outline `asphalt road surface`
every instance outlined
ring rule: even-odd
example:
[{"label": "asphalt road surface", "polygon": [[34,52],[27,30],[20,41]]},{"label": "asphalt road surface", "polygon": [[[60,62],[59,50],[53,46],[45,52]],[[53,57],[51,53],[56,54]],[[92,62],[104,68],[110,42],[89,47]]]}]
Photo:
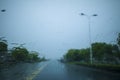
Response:
[{"label": "asphalt road surface", "polygon": [[120,80],[120,75],[118,74],[111,73],[107,72],[105,72],[98,70],[84,67],[73,65],[64,64],[57,61],[53,61],[49,62],[45,68],[32,80]]},{"label": "asphalt road surface", "polygon": [[22,63],[11,67],[7,69],[2,69],[0,72],[0,80],[120,80],[120,74],[117,74],[113,73],[105,72],[95,69],[93,69],[85,67],[73,65],[65,64],[58,61],[53,60],[55,61],[49,61],[37,63]]}]

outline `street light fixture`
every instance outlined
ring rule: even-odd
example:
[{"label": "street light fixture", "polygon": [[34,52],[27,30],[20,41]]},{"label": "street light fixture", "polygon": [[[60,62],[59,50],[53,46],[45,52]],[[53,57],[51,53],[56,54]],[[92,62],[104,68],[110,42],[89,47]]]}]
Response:
[{"label": "street light fixture", "polygon": [[7,10],[3,9],[2,8],[1,12],[5,12]]},{"label": "street light fixture", "polygon": [[93,54],[92,49],[91,36],[91,17],[94,17],[99,16],[97,14],[89,15],[82,13],[79,14],[82,16],[86,16],[88,19],[89,32],[89,38],[90,50],[90,62],[92,65],[93,61]]}]

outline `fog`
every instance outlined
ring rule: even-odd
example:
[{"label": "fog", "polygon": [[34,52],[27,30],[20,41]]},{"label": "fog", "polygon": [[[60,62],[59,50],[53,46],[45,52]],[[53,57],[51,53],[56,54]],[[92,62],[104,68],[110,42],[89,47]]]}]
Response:
[{"label": "fog", "polygon": [[[25,43],[24,47],[31,51],[38,51],[41,56],[45,56],[47,58],[53,59],[57,59],[63,56],[67,51],[69,49],[73,48],[78,49],[85,48],[89,47],[89,34],[88,17],[79,15],[80,13],[84,13],[90,16],[91,16],[91,23],[90,21],[91,27],[91,37],[92,43],[95,42],[105,42],[115,44],[118,32],[120,32],[120,0],[0,0],[0,10],[4,9],[7,11],[3,12],[0,12],[0,37],[4,37],[8,40],[9,48],[9,49],[15,46],[10,43],[17,43],[22,44],[20,43]],[[92,16],[90,15],[96,14],[99,16]]]}]

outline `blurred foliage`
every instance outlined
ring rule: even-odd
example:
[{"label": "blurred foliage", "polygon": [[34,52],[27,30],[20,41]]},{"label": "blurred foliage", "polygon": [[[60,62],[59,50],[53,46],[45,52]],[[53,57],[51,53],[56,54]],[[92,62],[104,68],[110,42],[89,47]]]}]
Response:
[{"label": "blurred foliage", "polygon": [[7,40],[1,39],[4,37],[0,38],[0,65],[4,63],[5,65],[9,63],[9,64],[13,63],[22,62],[33,62],[46,61],[45,57],[40,58],[39,56],[40,56],[38,52],[34,51],[31,51],[31,52],[27,50],[28,49],[22,46],[14,47],[10,50],[8,52],[8,47]]},{"label": "blurred foliage", "polygon": [[41,61],[40,56],[39,58],[39,53],[35,51],[30,52],[25,48],[17,47],[12,50],[12,55],[13,59],[17,61],[21,61],[32,62]]},{"label": "blurred foliage", "polygon": [[120,34],[119,32],[117,40],[117,43],[120,47]]},{"label": "blurred foliage", "polygon": [[28,51],[26,48],[23,48],[17,47],[13,49],[12,52],[12,56],[14,60],[21,61],[26,61],[28,57],[29,52]]},{"label": "blurred foliage", "polygon": [[0,42],[0,52],[5,51],[9,50],[7,48],[8,45],[4,42]]},{"label": "blurred foliage", "polygon": [[69,62],[69,64],[81,65],[82,66],[94,68],[103,70],[107,71],[116,72],[120,73],[120,65],[106,64],[97,63],[96,65],[96,63],[94,64],[89,63],[77,62]]},{"label": "blurred foliage", "polygon": [[36,61],[40,61],[40,57],[39,59],[38,54],[40,53],[33,51],[29,53],[28,57],[28,61],[32,61],[30,62]]},{"label": "blurred foliage", "polygon": [[83,60],[88,61],[89,53],[89,49],[84,49],[78,50],[80,49],[71,49],[66,53],[68,54],[64,55],[64,57],[67,61],[71,62],[69,61],[82,61]]},{"label": "blurred foliage", "polygon": [[5,59],[6,61],[5,57],[7,53],[8,49],[8,44],[5,42],[0,40],[0,64],[3,63],[4,63]]},{"label": "blurred foliage", "polygon": [[[93,58],[93,62],[96,63],[118,63],[120,60],[120,52],[118,46],[114,44],[110,44],[98,42],[92,44]],[[70,62],[74,61],[83,62],[89,62],[90,60],[89,59],[90,51],[89,53],[89,48],[85,48],[87,49],[70,49],[64,56],[64,60]]]}]

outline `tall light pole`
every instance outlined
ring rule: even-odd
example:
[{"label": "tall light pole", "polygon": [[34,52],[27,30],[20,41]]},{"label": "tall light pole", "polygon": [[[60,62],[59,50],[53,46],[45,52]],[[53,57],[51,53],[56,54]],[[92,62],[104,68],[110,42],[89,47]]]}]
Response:
[{"label": "tall light pole", "polygon": [[92,46],[91,33],[91,17],[99,16],[97,14],[89,15],[82,13],[79,14],[82,16],[86,16],[88,19],[89,32],[89,38],[90,50],[90,62],[92,65],[93,61],[93,57]]},{"label": "tall light pole", "polygon": [[[2,41],[6,43],[7,43],[7,40],[3,39],[6,37],[0,37],[0,41]],[[2,9],[1,12],[2,13],[6,12],[6,10],[4,9]]]}]

